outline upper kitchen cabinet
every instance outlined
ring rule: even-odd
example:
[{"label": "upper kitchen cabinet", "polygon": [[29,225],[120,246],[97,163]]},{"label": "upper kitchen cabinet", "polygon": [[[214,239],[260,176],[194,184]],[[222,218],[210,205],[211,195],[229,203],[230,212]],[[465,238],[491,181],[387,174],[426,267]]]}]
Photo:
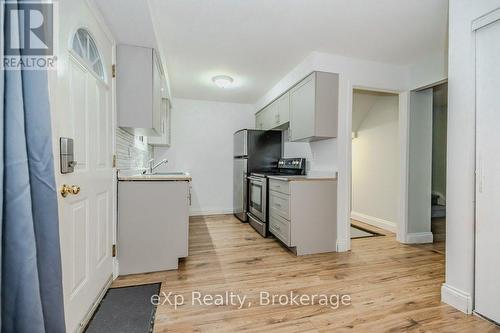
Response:
[{"label": "upper kitchen cabinet", "polygon": [[265,108],[256,114],[256,129],[267,130],[274,129],[282,127],[288,123],[290,118],[289,113],[289,93],[287,92],[279,98],[270,104]]},{"label": "upper kitchen cabinet", "polygon": [[277,106],[274,102],[262,110],[257,113],[256,116],[256,128],[258,129],[265,130],[269,130],[275,127],[277,111]]},{"label": "upper kitchen cabinet", "polygon": [[334,138],[337,136],[338,114],[338,98],[339,74],[320,72],[314,72],[296,85],[290,91],[290,141],[315,141],[325,139]]},{"label": "upper kitchen cabinet", "polygon": [[290,120],[290,94],[291,93],[287,92],[278,99],[276,103],[277,103],[278,108],[277,109],[277,122],[278,126],[280,126],[289,122]]},{"label": "upper kitchen cabinet", "polygon": [[162,68],[154,49],[143,47],[122,44],[117,46],[117,65],[116,69],[117,103],[118,126],[133,134],[151,137],[159,136],[163,136],[162,123],[163,98],[164,92],[161,90],[164,89]]},{"label": "upper kitchen cabinet", "polygon": [[266,109],[264,109],[255,114],[255,125],[256,129],[261,130],[263,129],[264,125],[264,110]]},{"label": "upper kitchen cabinet", "polygon": [[161,136],[148,137],[148,143],[155,146],[167,146],[167,147],[171,145],[171,107],[170,102],[165,96],[162,100],[161,123]]}]

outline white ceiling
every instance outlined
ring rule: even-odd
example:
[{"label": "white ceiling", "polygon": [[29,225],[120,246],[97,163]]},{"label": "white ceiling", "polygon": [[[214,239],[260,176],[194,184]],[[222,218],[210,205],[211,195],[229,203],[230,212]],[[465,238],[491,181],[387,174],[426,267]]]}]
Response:
[{"label": "white ceiling", "polygon": [[[156,30],[168,70],[174,97],[225,101],[230,102],[253,103],[312,51],[324,52],[401,65],[411,64],[421,57],[438,52],[445,52],[447,40],[447,18],[448,0],[203,0],[147,0],[150,4]],[[119,33],[118,39],[128,38],[146,33],[136,16],[126,15],[127,30]],[[219,74],[231,75],[235,80],[235,87],[228,89],[217,88],[211,81],[211,77]],[[117,16],[122,10],[124,2],[141,3],[145,1],[99,0],[102,6],[112,7]],[[141,9],[127,8],[136,13]]]}]

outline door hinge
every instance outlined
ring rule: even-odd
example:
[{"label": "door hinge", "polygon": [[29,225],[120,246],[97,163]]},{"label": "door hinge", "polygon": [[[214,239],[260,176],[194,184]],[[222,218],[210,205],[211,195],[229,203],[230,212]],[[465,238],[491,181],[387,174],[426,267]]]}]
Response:
[{"label": "door hinge", "polygon": [[115,155],[113,155],[112,160],[112,168],[116,168],[116,164],[117,156]]},{"label": "door hinge", "polygon": [[112,77],[115,78],[116,78],[116,66],[114,63],[112,66]]},{"label": "door hinge", "polygon": [[116,244],[113,244],[112,247],[112,257],[116,257]]}]

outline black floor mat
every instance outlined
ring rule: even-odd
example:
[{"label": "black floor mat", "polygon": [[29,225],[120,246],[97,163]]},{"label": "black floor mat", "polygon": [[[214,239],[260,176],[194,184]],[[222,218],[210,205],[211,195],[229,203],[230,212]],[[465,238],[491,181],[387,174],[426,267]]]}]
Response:
[{"label": "black floor mat", "polygon": [[151,296],[159,294],[161,283],[137,286],[116,288],[109,289],[100,304],[93,317],[86,328],[85,332],[90,333],[147,333],[152,331],[156,308],[151,301]]},{"label": "black floor mat", "polygon": [[351,239],[364,238],[381,236],[381,234],[369,230],[358,226],[354,225],[351,224]]}]

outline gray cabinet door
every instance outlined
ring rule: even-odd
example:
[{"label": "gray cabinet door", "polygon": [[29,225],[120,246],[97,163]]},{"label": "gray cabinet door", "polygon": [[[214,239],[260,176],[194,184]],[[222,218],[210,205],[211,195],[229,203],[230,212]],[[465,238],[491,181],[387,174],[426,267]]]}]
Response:
[{"label": "gray cabinet door", "polygon": [[255,121],[255,125],[256,129],[262,130],[264,126],[264,110],[262,110],[256,114]]},{"label": "gray cabinet door", "polygon": [[286,123],[289,122],[290,118],[290,93],[288,92],[281,96],[278,100],[278,125],[281,125]]},{"label": "gray cabinet door", "polygon": [[265,108],[259,112],[259,125],[262,124],[261,128],[258,128],[264,130],[269,130],[275,127],[276,127],[277,113],[277,104],[276,103],[272,103]]},{"label": "gray cabinet door", "polygon": [[165,133],[162,133],[162,109],[163,111],[162,102],[162,75],[158,59],[154,51],[152,55],[153,77],[153,92],[152,96],[153,104],[152,114],[153,128],[158,134],[158,136],[161,136]]},{"label": "gray cabinet door", "polygon": [[299,141],[314,136],[315,124],[315,73],[313,73],[290,91],[290,124],[291,122],[290,131],[291,131],[290,136],[292,141]]},{"label": "gray cabinet door", "polygon": [[117,75],[116,79],[117,109],[118,126],[123,128],[130,132],[134,133],[134,128],[153,128],[152,112],[145,112],[145,110],[153,110],[153,104],[152,94],[153,88],[153,80],[152,49],[127,45],[117,45]]},{"label": "gray cabinet door", "polygon": [[120,273],[122,275],[177,269],[178,265],[178,259],[188,255],[189,190],[189,182],[185,181],[120,181],[118,185],[118,245],[117,249]]},{"label": "gray cabinet door", "polygon": [[169,100],[164,97],[161,101],[161,129],[160,127],[161,136],[153,137],[148,137],[148,143],[157,146],[171,146],[171,112]]},{"label": "gray cabinet door", "polygon": [[134,134],[154,137],[155,136],[161,136],[162,88],[162,70],[154,49],[143,47],[128,45],[117,45],[117,74],[116,81],[118,126]]}]

